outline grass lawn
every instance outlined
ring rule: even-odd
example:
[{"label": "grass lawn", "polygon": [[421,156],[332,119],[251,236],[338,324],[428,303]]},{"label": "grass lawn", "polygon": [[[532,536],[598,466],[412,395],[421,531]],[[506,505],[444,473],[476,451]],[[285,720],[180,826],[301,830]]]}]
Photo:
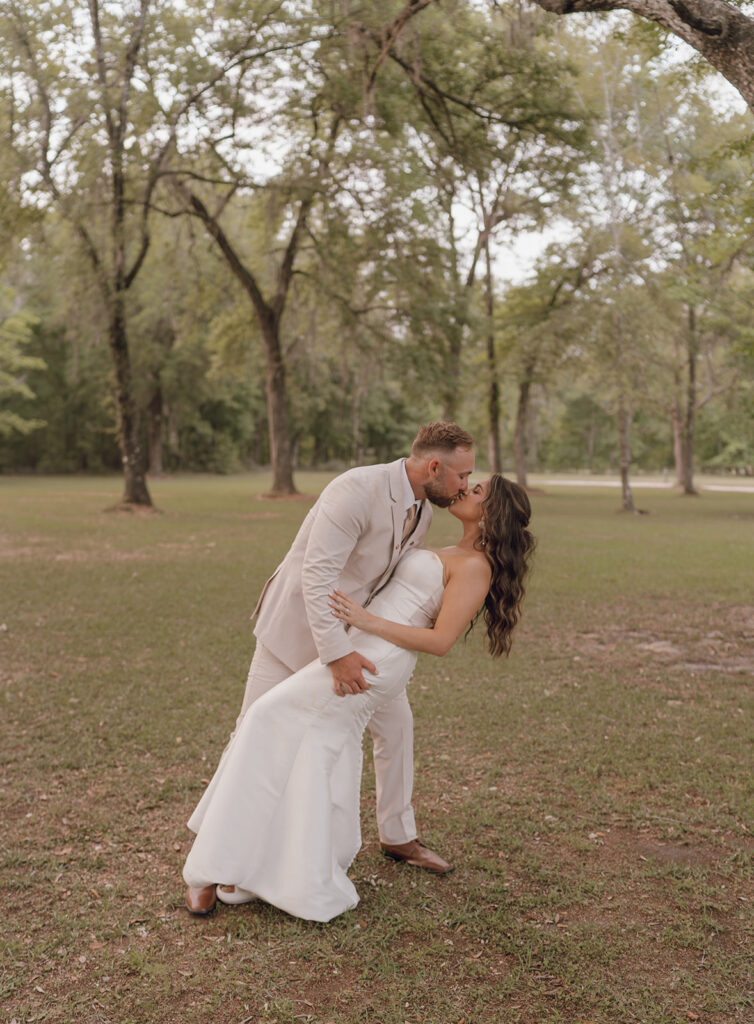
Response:
[{"label": "grass lawn", "polygon": [[[486,656],[479,630],[442,660],[422,657],[409,691],[416,721],[416,809],[423,840],[456,864],[455,873],[440,879],[385,860],[377,849],[372,769],[365,770],[362,811],[364,846],[351,871],[362,903],[327,926],[302,922],[261,904],[221,909],[208,919],[191,919],[184,910],[181,868],[192,839],[184,823],[205,786],[237,715],[252,647],[249,614],[264,579],[284,553],[310,502],[259,500],[269,481],[265,475],[160,479],[150,485],[161,515],[106,512],[121,495],[118,479],[0,478],[1,883],[3,908],[0,1009],[1,1024],[29,1022],[404,1024],[630,1024],[729,1023],[754,1021],[754,813],[752,790],[752,680],[754,673],[754,495],[709,493],[692,500],[664,490],[641,495],[645,516],[620,515],[616,491],[563,487],[532,495],[539,548],[522,624],[510,659],[498,663]],[[439,511],[429,541],[438,546],[454,541],[453,522]],[[300,474],[300,489],[315,494],[328,479],[324,474]]]}]

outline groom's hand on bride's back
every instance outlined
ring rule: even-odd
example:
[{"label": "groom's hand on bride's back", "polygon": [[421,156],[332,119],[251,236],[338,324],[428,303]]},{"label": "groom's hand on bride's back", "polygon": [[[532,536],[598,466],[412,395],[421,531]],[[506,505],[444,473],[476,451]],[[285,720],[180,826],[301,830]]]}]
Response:
[{"label": "groom's hand on bride's back", "polygon": [[363,669],[374,675],[377,675],[376,665],[355,651],[327,664],[333,675],[333,688],[335,693],[340,696],[362,693],[369,689],[369,684],[364,680]]}]

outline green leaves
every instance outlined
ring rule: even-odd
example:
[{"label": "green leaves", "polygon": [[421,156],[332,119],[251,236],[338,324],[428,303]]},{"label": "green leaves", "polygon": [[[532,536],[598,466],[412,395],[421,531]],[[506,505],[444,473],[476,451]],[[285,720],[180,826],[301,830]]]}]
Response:
[{"label": "green leaves", "polygon": [[46,364],[39,358],[27,354],[25,350],[31,342],[33,328],[38,322],[37,318],[27,310],[19,309],[10,290],[4,288],[0,293],[0,436],[8,436],[13,433],[26,434],[44,425],[42,420],[25,417],[8,406],[15,398],[34,399],[34,394],[26,382],[29,371],[44,369]]}]

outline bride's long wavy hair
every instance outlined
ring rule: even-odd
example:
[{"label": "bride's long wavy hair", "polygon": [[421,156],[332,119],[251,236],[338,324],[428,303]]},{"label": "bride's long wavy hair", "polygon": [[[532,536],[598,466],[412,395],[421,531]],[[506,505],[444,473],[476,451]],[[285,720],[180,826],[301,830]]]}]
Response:
[{"label": "bride's long wavy hair", "polygon": [[489,479],[488,492],[481,506],[483,525],[482,533],[475,545],[486,556],[492,571],[490,588],[480,613],[485,621],[490,652],[493,656],[508,655],[512,642],[512,632],[518,621],[525,590],[525,580],[530,567],[530,559],[535,547],[535,540],[528,528],[531,515],[531,506],[525,489],[496,472]]}]

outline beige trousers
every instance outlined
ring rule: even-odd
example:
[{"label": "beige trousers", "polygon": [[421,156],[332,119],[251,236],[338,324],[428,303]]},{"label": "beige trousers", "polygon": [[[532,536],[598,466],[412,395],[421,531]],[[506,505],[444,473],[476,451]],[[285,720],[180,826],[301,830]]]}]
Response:
[{"label": "beige trousers", "polygon": [[[392,845],[404,844],[418,838],[413,809],[411,804],[413,784],[413,715],[404,689],[402,694],[380,707],[371,718],[368,726],[373,739],[373,751],[376,779],[377,822],[380,841]],[[258,640],[248,675],[242,707],[235,726],[234,735],[250,705],[271,688],[291,675],[291,671]]]}]

